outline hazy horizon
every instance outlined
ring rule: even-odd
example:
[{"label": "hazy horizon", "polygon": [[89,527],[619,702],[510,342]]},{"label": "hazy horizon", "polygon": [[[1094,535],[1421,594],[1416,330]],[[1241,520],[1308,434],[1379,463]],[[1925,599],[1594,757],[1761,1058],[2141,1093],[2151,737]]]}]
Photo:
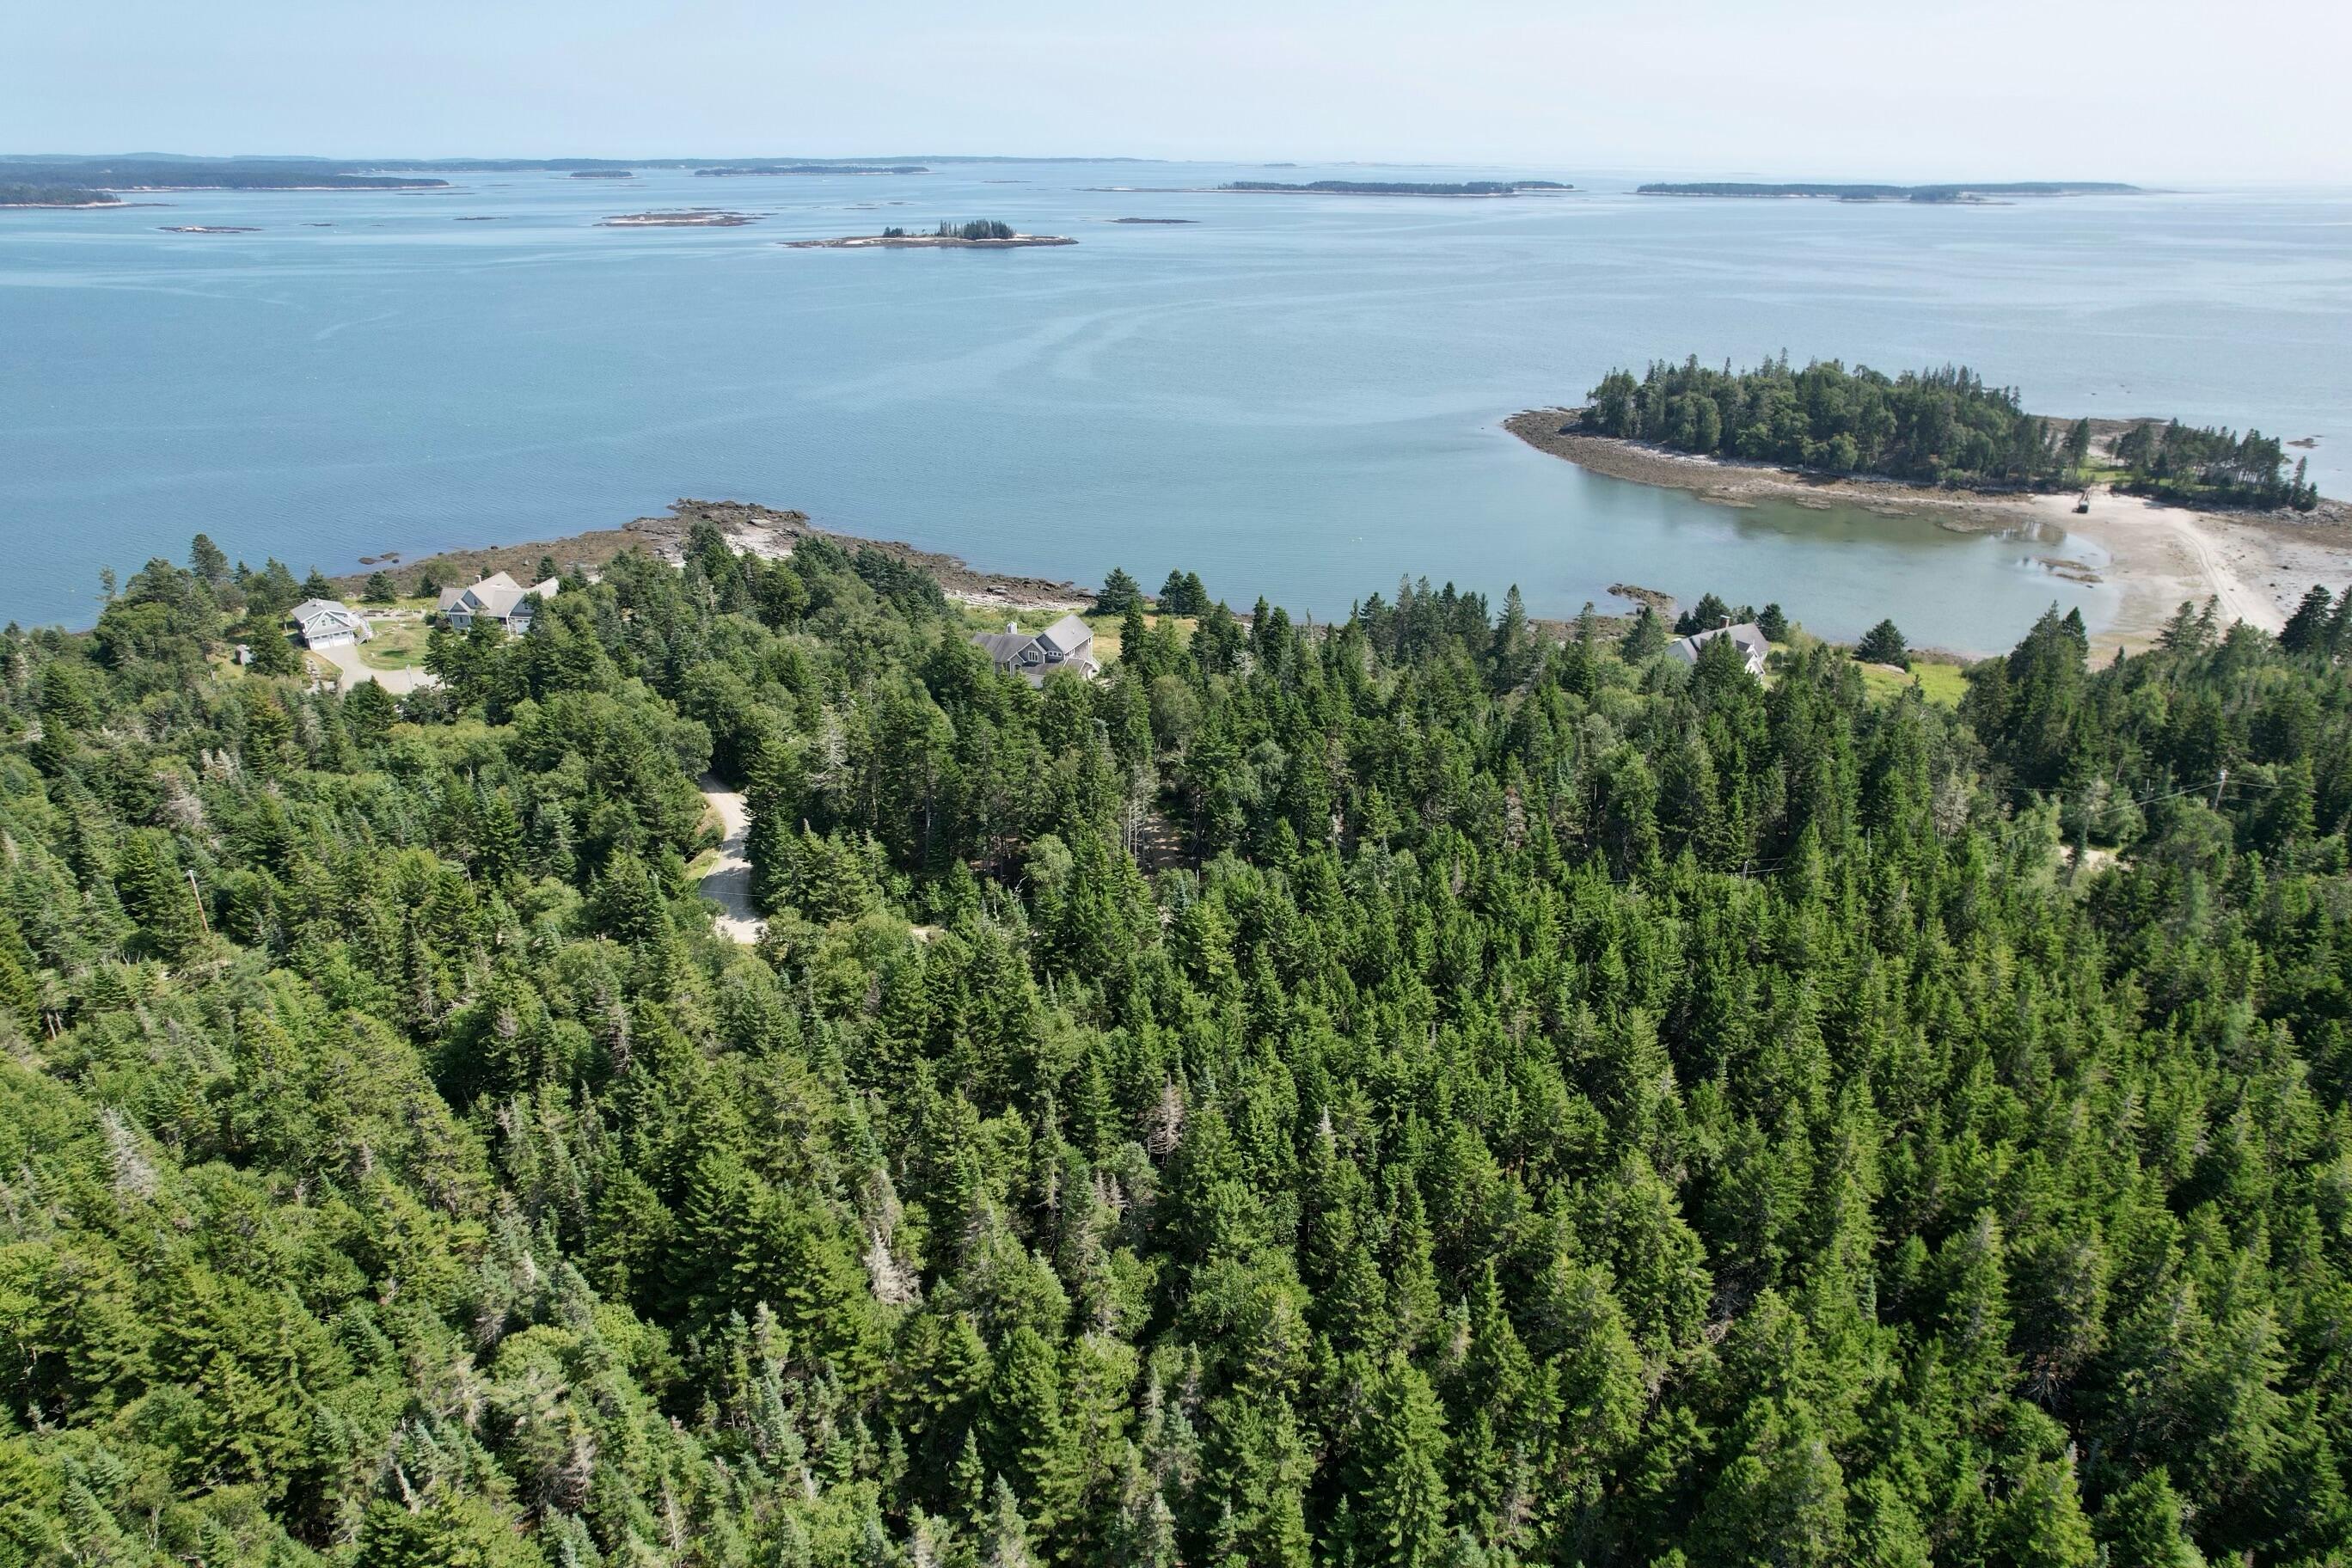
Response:
[{"label": "hazy horizon", "polygon": [[1102,12],[1060,0],[1013,0],[981,19],[940,0],[916,0],[881,17],[770,12],[742,0],[689,0],[655,14],[617,0],[525,0],[489,15],[448,0],[419,0],[394,36],[285,0],[253,0],[225,15],[143,0],[103,0],[88,7],[40,9],[15,23],[19,88],[0,103],[0,146],[38,151],[156,149],[219,156],[457,157],[987,156],[1419,164],[1832,180],[2073,179],[2278,184],[2352,183],[2352,106],[2332,78],[2352,45],[2352,9],[2302,0],[2248,0],[2222,28],[2187,0],[2148,0],[2118,26],[2111,6],[2005,0],[1927,14],[1840,0],[1794,8],[1692,0],[1669,21],[1587,5],[1471,0],[1437,18],[1395,0],[1294,5],[1279,15],[1225,0],[1165,16]]}]

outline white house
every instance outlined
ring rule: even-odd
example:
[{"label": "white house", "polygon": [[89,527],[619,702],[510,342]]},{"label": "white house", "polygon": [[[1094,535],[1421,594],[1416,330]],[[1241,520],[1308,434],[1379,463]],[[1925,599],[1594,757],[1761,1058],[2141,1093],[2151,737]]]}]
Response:
[{"label": "white house", "polygon": [[294,605],[289,614],[307,646],[314,649],[350,645],[373,639],[373,632],[368,620],[339,601],[313,598]]},{"label": "white house", "polygon": [[1678,638],[1669,645],[1668,652],[1686,664],[1696,665],[1702,648],[1706,643],[1719,637],[1729,637],[1740,652],[1748,673],[1758,676],[1764,674],[1769,648],[1769,640],[1753,622],[1718,626]]},{"label": "white house", "polygon": [[560,589],[560,580],[551,577],[529,588],[519,584],[505,572],[498,572],[467,587],[444,589],[438,596],[438,611],[454,629],[468,630],[478,619],[495,623],[517,634],[528,631],[534,602],[553,598]]},{"label": "white house", "polygon": [[1040,633],[1022,633],[1016,623],[1010,623],[1004,633],[977,634],[971,640],[985,650],[997,668],[1018,674],[1033,685],[1041,685],[1047,675],[1056,668],[1070,668],[1091,679],[1100,669],[1093,653],[1093,632],[1087,623],[1076,615],[1066,615]]}]

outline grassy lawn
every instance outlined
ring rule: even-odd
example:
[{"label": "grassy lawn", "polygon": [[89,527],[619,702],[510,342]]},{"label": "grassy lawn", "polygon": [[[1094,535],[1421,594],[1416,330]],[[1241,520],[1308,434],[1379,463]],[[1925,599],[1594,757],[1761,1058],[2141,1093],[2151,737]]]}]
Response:
[{"label": "grassy lawn", "polygon": [[419,666],[426,649],[428,628],[422,620],[373,620],[374,637],[358,647],[362,663],[372,669],[402,670]]},{"label": "grassy lawn", "polygon": [[1885,665],[1858,664],[1867,691],[1875,699],[1890,699],[1915,684],[1927,700],[1948,708],[1956,708],[1967,689],[1962,667],[1953,664],[1916,662],[1908,672]]}]

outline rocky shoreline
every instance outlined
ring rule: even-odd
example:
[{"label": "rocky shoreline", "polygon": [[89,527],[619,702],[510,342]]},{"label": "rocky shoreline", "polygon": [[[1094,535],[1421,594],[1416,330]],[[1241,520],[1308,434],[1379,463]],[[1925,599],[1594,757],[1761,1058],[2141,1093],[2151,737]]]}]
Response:
[{"label": "rocky shoreline", "polygon": [[1969,531],[2042,521],[2031,495],[1949,490],[1890,479],[1855,479],[1808,473],[1774,464],[1688,455],[1646,443],[1564,430],[1581,410],[1561,407],[1525,411],[1504,421],[1504,427],[1531,446],[1600,474],[1648,485],[1685,489],[1721,504],[1745,508],[1765,499],[1785,499],[1824,509],[1836,504],[1853,505],[1888,516],[1930,516],[1940,524]]},{"label": "rocky shoreline", "polygon": [[617,216],[601,220],[595,226],[621,228],[668,227],[719,227],[745,226],[759,221],[754,215],[715,209],[694,208]]},{"label": "rocky shoreline", "polygon": [[[667,561],[679,561],[694,523],[706,520],[716,525],[736,548],[772,559],[787,559],[801,539],[818,535],[847,550],[869,547],[931,574],[951,598],[1021,609],[1068,608],[1092,602],[1093,589],[1066,580],[980,571],[953,554],[923,550],[903,542],[868,539],[816,527],[803,511],[738,501],[683,499],[672,503],[668,516],[637,518],[619,527],[489,548],[447,551],[403,564],[397,571],[409,583],[427,569],[443,584],[469,583],[500,570],[530,581],[542,559],[552,558],[560,573],[575,569],[593,573],[630,549],[643,549]],[[333,578],[340,595],[359,595],[370,574],[358,572]],[[373,563],[387,565],[398,557],[395,552],[373,557]]]},{"label": "rocky shoreline", "polygon": [[923,235],[856,236],[822,239],[778,242],[787,248],[970,248],[988,250],[1023,247],[1068,246],[1078,242],[1070,237],[1043,236],[1017,234],[1006,238],[974,239],[955,236]]}]

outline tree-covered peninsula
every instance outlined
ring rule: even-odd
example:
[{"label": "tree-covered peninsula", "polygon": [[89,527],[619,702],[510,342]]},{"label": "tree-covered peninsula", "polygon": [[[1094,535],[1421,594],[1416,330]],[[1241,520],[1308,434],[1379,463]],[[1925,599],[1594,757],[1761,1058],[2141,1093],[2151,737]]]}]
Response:
[{"label": "tree-covered peninsula", "polygon": [[76,185],[58,184],[0,183],[0,207],[92,207],[120,205],[120,199],[110,193]]},{"label": "tree-covered peninsula", "polygon": [[1948,366],[1890,376],[1867,367],[1818,361],[1794,371],[1785,353],[1751,369],[1711,368],[1696,360],[1654,362],[1638,380],[1631,370],[1612,370],[1590,394],[1573,428],[1587,434],[1653,443],[1684,452],[1784,464],[1833,473],[1977,487],[2054,489],[2102,479],[2167,499],[2260,509],[2312,509],[2319,499],[2300,461],[2288,475],[2280,441],[2259,434],[2138,422],[2101,447],[2090,420],[2053,421],[2025,412],[2014,389],[1993,387],[1966,367]]},{"label": "tree-covered peninsula", "polygon": [[[2319,588],[2284,641],[2185,611],[2161,650],[2091,673],[2079,622],[2053,616],[1969,675],[1958,709],[1872,696],[1852,660],[1798,634],[1760,680],[1722,638],[1688,664],[1584,622],[1544,636],[1507,600],[1412,584],[1329,626],[1228,610],[1176,574],[1192,616],[1157,618],[1129,592],[1102,680],[999,673],[932,580],[898,556],[804,538],[788,563],[739,556],[706,524],[677,567],[635,553],[564,581],[521,637],[442,634],[425,690],[326,689],[224,657],[278,637],[294,574],[234,570],[210,543],[130,577],[90,633],[0,636],[0,1563],[442,1567],[1152,1564],[2325,1564],[2352,1554],[2352,1387],[2342,1373],[2352,1269],[2352,691],[2346,602]],[[760,942],[722,942],[693,889],[706,769],[750,792]]]},{"label": "tree-covered peninsula", "polygon": [[433,188],[447,184],[442,179],[352,172],[372,166],[310,159],[243,158],[215,160],[154,156],[122,158],[0,158],[0,172],[13,182],[119,191],[242,190],[262,191]]}]

